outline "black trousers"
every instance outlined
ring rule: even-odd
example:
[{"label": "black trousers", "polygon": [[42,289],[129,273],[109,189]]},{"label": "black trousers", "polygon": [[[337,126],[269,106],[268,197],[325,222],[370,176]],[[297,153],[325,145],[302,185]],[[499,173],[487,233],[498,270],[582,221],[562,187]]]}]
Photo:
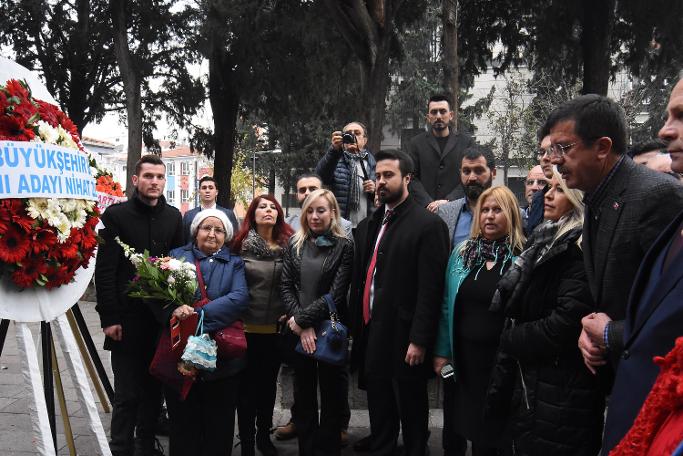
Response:
[{"label": "black trousers", "polygon": [[173,389],[164,387],[170,422],[170,456],[220,456],[231,455],[233,442],[235,413],[239,380],[237,375],[225,378],[206,382],[199,380],[194,383],[186,399],[181,401],[178,393]]},{"label": "black trousers", "polygon": [[371,456],[390,456],[394,454],[396,448],[399,429],[403,429],[404,456],[421,456],[425,455],[428,436],[428,404],[427,379],[402,379],[382,378],[367,376],[366,381],[369,414],[372,438]]},{"label": "black trousers", "polygon": [[148,370],[153,353],[142,354],[138,353],[130,353],[117,350],[111,352],[111,363],[114,376],[114,386],[115,392],[111,420],[111,435],[110,448],[114,456],[133,456],[134,446],[140,449],[149,451],[154,445],[154,431],[160,410],[161,404],[161,383],[149,374]]},{"label": "black trousers", "polygon": [[[341,430],[347,431],[348,429],[351,415],[349,402],[348,397],[349,393],[350,375],[347,367],[342,368],[342,398],[344,399],[343,404],[341,411]],[[294,401],[290,409],[291,417],[293,417],[295,413],[296,405]]]},{"label": "black trousers", "polygon": [[[300,456],[332,456],[341,454],[340,435],[342,408],[347,399],[344,395],[343,385],[344,368],[323,363],[319,363],[311,358],[300,355],[294,365],[295,372],[294,399],[296,405],[293,418],[297,431]],[[320,388],[320,416],[318,416],[318,383]]]},{"label": "black trousers", "polygon": [[242,444],[253,444],[257,427],[260,432],[269,433],[272,426],[273,411],[276,397],[277,379],[281,361],[280,351],[281,345],[279,334],[258,334],[246,333],[247,343],[247,366],[241,377],[238,405],[238,421],[240,437]]}]

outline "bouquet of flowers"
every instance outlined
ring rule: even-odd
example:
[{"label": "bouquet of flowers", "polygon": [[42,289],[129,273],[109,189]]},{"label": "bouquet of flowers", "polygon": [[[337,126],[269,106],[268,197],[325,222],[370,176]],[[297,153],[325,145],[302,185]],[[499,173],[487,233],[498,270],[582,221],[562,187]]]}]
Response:
[{"label": "bouquet of flowers", "polygon": [[179,306],[184,304],[191,305],[195,300],[195,293],[197,286],[195,265],[182,260],[169,257],[152,257],[146,249],[142,255],[123,242],[116,236],[116,241],[123,248],[125,256],[132,262],[136,269],[136,275],[131,281],[128,295],[131,297],[162,300],[168,303],[164,306],[172,305]]},{"label": "bouquet of flowers", "polygon": [[124,195],[121,186],[118,182],[114,181],[112,174],[107,172],[103,170],[98,170],[97,179],[96,190],[99,192],[118,197],[123,197]]},{"label": "bouquet of flowers", "polygon": [[[15,285],[21,288],[44,287],[49,289],[70,283],[79,267],[87,267],[97,244],[96,229],[99,213],[95,201],[73,198],[5,198],[0,201],[0,275],[7,274]],[[51,144],[73,149],[87,156],[79,137],[76,127],[64,112],[52,104],[33,98],[25,82],[10,79],[3,86],[0,80],[0,140],[7,141]]]}]

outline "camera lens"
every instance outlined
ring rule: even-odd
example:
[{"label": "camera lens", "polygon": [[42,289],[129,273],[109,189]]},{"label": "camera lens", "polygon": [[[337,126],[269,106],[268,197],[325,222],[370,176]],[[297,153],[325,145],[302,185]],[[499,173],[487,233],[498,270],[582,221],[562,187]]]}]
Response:
[{"label": "camera lens", "polygon": [[343,144],[355,144],[356,142],[356,138],[354,134],[350,133],[343,133],[342,138],[342,139]]}]

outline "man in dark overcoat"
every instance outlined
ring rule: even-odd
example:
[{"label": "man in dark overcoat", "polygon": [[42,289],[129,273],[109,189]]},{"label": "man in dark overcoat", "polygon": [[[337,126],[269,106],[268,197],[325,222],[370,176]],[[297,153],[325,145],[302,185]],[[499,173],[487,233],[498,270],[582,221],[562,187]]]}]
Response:
[{"label": "man in dark overcoat", "polygon": [[444,279],[449,250],[448,229],[441,218],[417,204],[407,192],[412,164],[409,156],[403,152],[386,150],[377,153],[376,180],[379,201],[384,205],[359,225],[356,234],[355,279],[351,294],[354,317],[354,340],[352,362],[360,371],[360,381],[366,387],[371,430],[371,454],[379,456],[394,454],[400,424],[402,429],[406,455],[424,455],[428,434],[428,410],[427,381],[431,374],[432,351],[443,297]]},{"label": "man in dark overcoat", "polygon": [[410,140],[407,148],[414,165],[413,177],[410,184],[410,192],[417,203],[433,212],[441,205],[463,197],[464,193],[459,183],[460,179],[460,167],[464,152],[474,141],[472,137],[463,133],[454,130],[451,123],[454,117],[449,98],[443,95],[434,95],[428,100],[427,120],[429,124],[429,130],[419,134]]},{"label": "man in dark overcoat", "polygon": [[111,437],[110,446],[113,456],[152,455],[154,446],[154,430],[161,406],[161,383],[149,374],[148,369],[156,348],[159,324],[155,318],[152,306],[159,303],[147,303],[127,296],[129,282],[135,275],[135,268],[116,241],[116,237],[140,253],[147,249],[152,256],[166,256],[171,249],[182,245],[182,217],[177,209],[167,204],[163,194],[166,180],[165,167],[160,157],[153,155],[145,155],[137,162],[132,181],[135,190],[130,200],[108,207],[100,219],[104,226],[99,232],[103,241],[98,250],[95,273],[97,297],[97,309],[105,336],[104,349],[111,351],[111,363],[114,376],[115,393],[111,421]]}]

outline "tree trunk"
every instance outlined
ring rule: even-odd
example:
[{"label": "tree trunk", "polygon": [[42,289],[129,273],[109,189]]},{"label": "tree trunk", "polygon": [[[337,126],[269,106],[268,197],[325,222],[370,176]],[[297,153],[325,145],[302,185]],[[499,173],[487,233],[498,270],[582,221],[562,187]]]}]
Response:
[{"label": "tree trunk", "polygon": [[210,48],[209,59],[209,97],[213,115],[214,129],[213,139],[214,145],[214,176],[217,180],[218,194],[218,204],[225,207],[232,207],[231,188],[231,182],[234,153],[235,133],[239,107],[239,96],[235,90],[236,85],[234,67],[230,54],[224,50],[225,40],[220,32],[221,28],[219,24],[220,17],[216,11],[210,9],[208,19],[211,24],[212,35],[209,44]]},{"label": "tree trunk", "polygon": [[361,91],[361,99],[366,101],[364,107],[364,117],[368,127],[368,140],[367,147],[374,153],[379,152],[383,135],[382,130],[384,125],[386,101],[386,96],[389,85],[388,65],[389,67],[389,37],[383,37],[381,42],[377,49],[376,58],[373,65],[373,63],[361,61],[362,75],[361,82],[362,86]]},{"label": "tree trunk", "polygon": [[130,198],[133,192],[132,179],[135,169],[135,165],[141,156],[142,144],[142,115],[141,92],[141,77],[133,59],[128,44],[127,23],[126,19],[125,2],[118,0],[110,0],[110,8],[114,33],[114,44],[117,60],[122,78],[126,100],[126,105],[128,128],[127,165],[126,182],[126,195]]},{"label": "tree trunk", "polygon": [[450,96],[452,104],[451,108],[454,113],[453,123],[453,127],[457,132],[458,126],[459,98],[459,59],[458,52],[458,0],[442,0],[442,23],[443,31],[442,40],[443,58],[444,88]]},{"label": "tree trunk", "polygon": [[66,101],[65,105],[67,113],[76,126],[80,136],[87,123],[85,117],[85,112],[88,102],[88,91],[83,89],[90,86],[87,80],[86,70],[87,66],[80,64],[79,60],[82,56],[87,54],[87,47],[89,43],[90,25],[90,15],[91,9],[89,0],[76,0],[75,5],[77,13],[77,22],[76,31],[71,39],[68,52],[72,60],[68,63],[71,76],[69,83],[69,97]]},{"label": "tree trunk", "polygon": [[583,60],[583,94],[593,93],[603,95],[607,95],[610,72],[610,39],[613,31],[615,12],[615,0],[582,0],[582,22],[581,45]]}]

